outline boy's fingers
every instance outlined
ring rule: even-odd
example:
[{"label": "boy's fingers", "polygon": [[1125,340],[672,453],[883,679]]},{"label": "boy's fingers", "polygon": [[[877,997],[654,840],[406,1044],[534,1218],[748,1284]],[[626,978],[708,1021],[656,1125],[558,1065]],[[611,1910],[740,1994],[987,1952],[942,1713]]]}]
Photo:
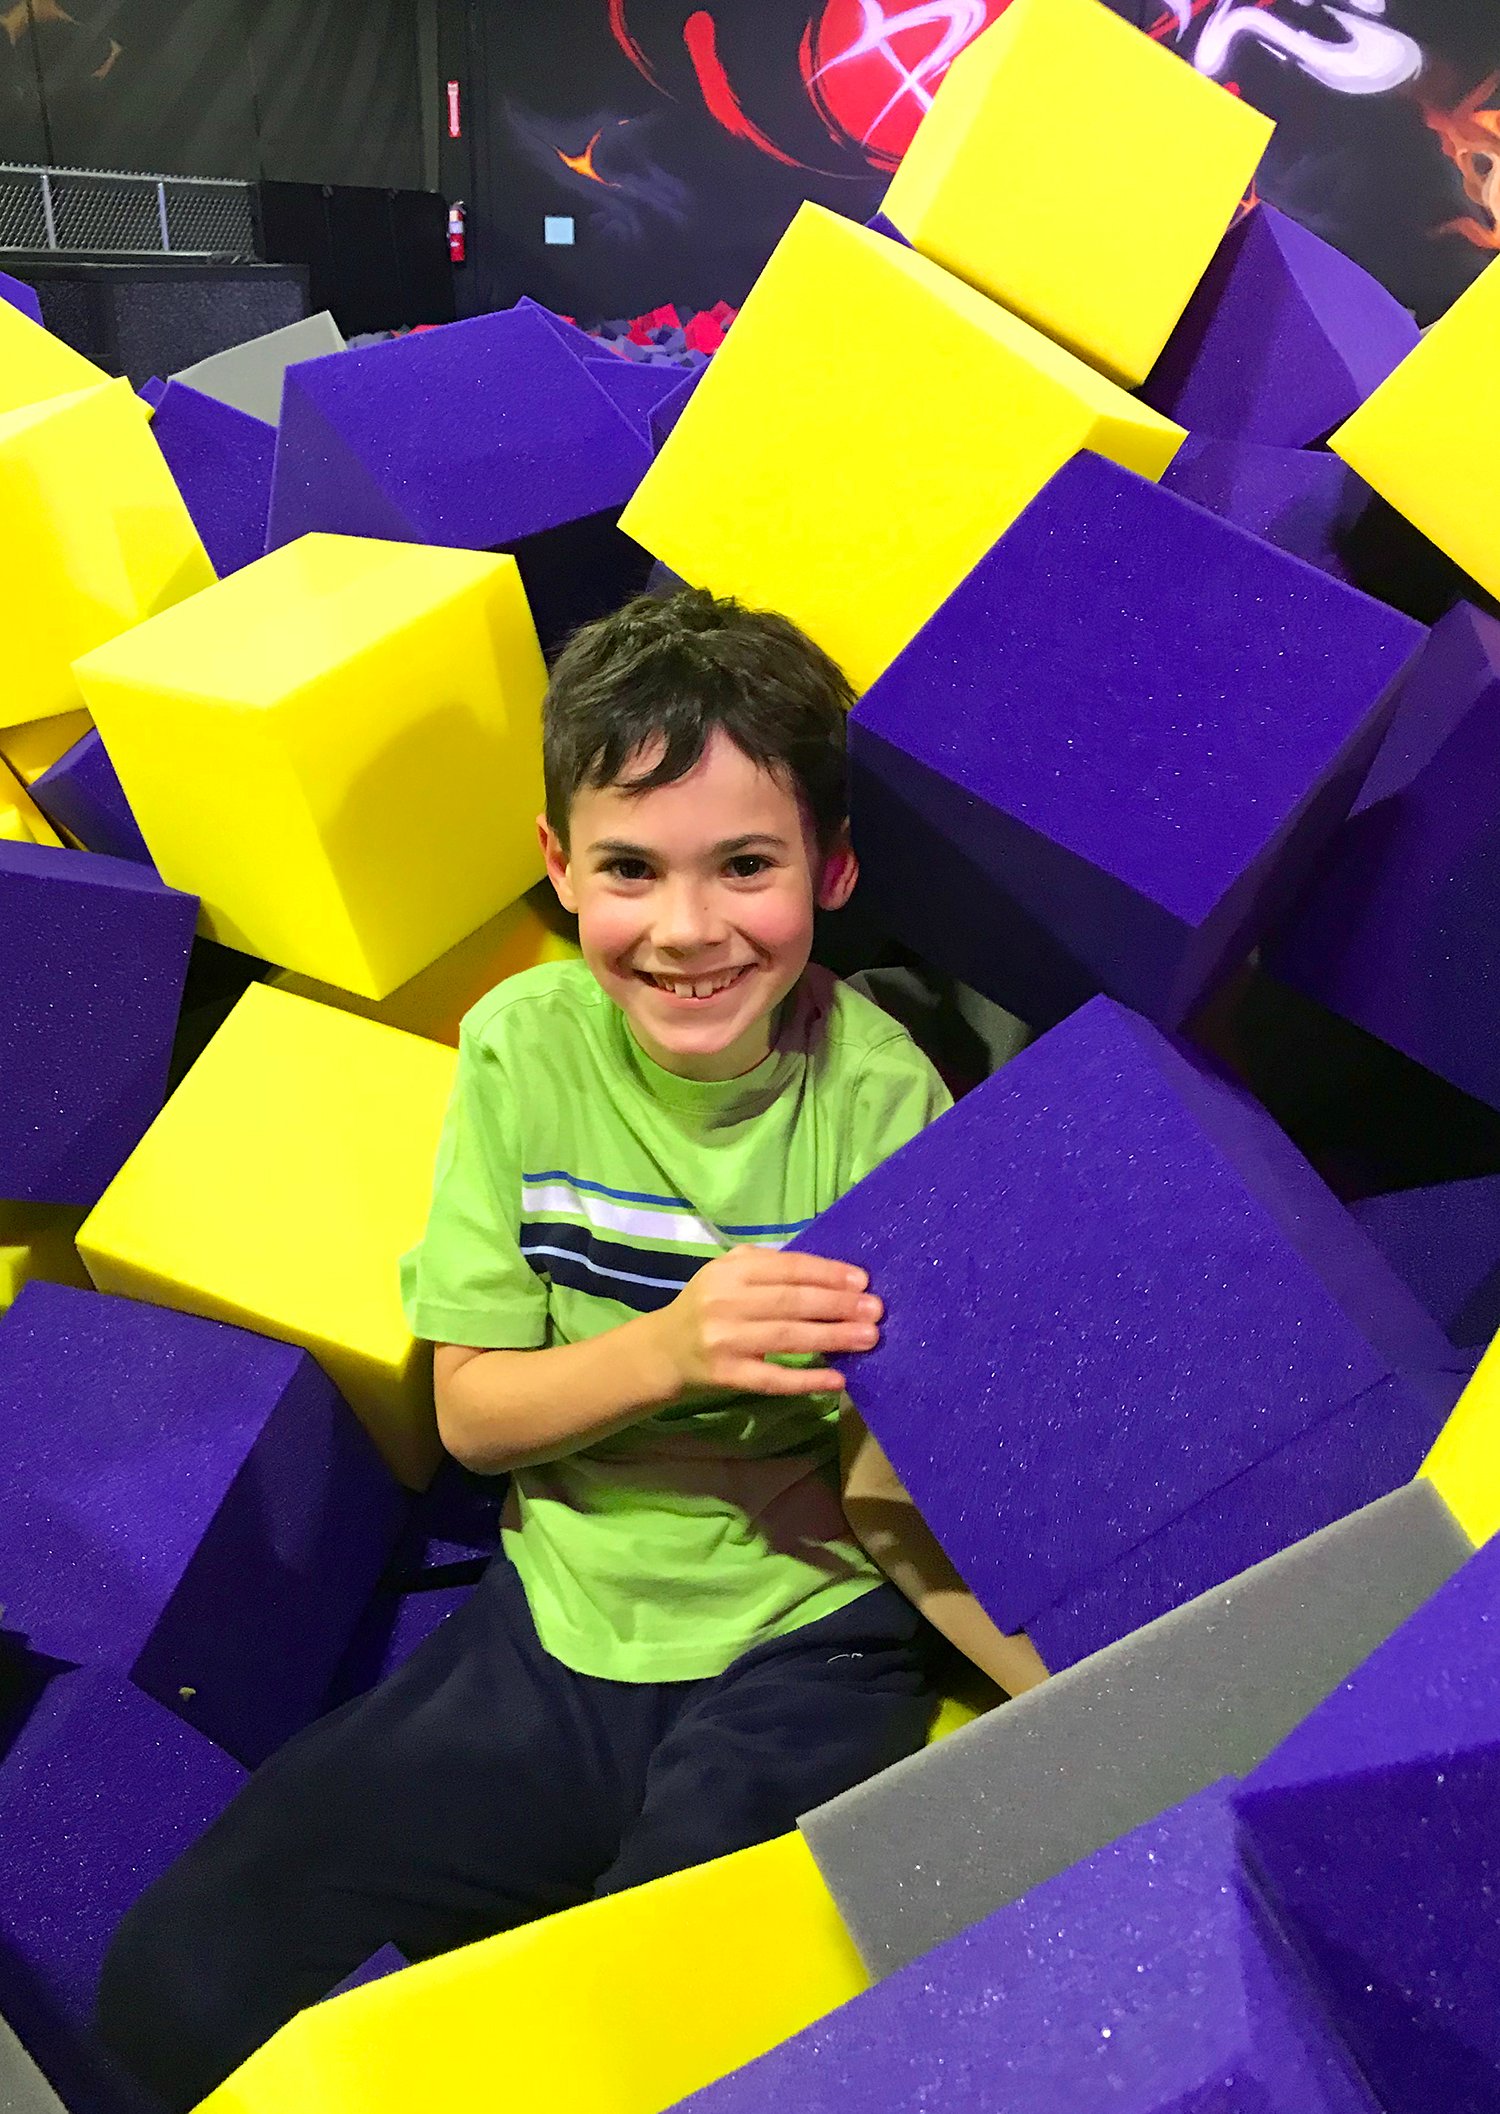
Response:
[{"label": "boy's fingers", "polygon": [[876,1347],[879,1333],[873,1324],[777,1321],[753,1326],[746,1332],[759,1355],[782,1354],[826,1354],[842,1352],[866,1352]]},{"label": "boy's fingers", "polygon": [[882,1304],[874,1295],[830,1287],[766,1284],[747,1289],[741,1310],[753,1322],[780,1320],[835,1324],[847,1322],[877,1323],[882,1316]]},{"label": "boy's fingers", "polygon": [[749,1392],[766,1395],[791,1396],[844,1392],[846,1383],[842,1373],[831,1369],[804,1369],[786,1368],[747,1358],[743,1363],[743,1368],[726,1377],[724,1384]]},{"label": "boy's fingers", "polygon": [[747,1254],[747,1274],[757,1281],[793,1285],[826,1286],[830,1288],[863,1291],[868,1284],[868,1273],[860,1267],[797,1251],[773,1250],[750,1250]]}]

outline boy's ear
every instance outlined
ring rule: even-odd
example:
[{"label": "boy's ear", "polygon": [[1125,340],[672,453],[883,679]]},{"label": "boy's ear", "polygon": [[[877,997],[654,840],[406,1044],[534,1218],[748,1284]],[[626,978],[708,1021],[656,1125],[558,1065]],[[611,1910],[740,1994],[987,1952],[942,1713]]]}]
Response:
[{"label": "boy's ear", "polygon": [[817,905],[822,910],[831,911],[843,908],[851,896],[858,877],[859,867],[846,822],[823,856],[817,893]]},{"label": "boy's ear", "polygon": [[544,812],[537,817],[538,834],[546,865],[547,874],[564,909],[576,916],[578,908],[577,899],[571,884],[568,853],[559,836],[551,827]]}]

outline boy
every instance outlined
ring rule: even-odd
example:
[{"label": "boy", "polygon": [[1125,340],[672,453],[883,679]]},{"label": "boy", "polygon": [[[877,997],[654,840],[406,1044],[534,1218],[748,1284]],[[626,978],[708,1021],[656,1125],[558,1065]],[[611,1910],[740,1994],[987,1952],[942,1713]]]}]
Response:
[{"label": "boy", "polygon": [[780,1245],[948,1105],[945,1089],[902,1027],[809,963],[814,907],[840,908],[857,877],[845,821],[844,726],[850,692],[835,666],[787,621],[693,591],[633,604],[578,634],[556,666],[545,710],[545,863],[561,900],[578,916],[583,959],[508,979],[467,1016],[426,1236],[402,1267],[411,1326],[434,1343],[438,1420],[447,1449],[473,1470],[512,1474],[502,1550],[471,1597],[388,1682],[293,1740],[124,1921],[105,1973],[100,2018],[107,2037],[174,2107],[189,2107],[287,2018],[389,1941],[414,1960],[787,1831],[801,1813],[920,1747],[931,1713],[923,1615],[1013,1691],[1044,1674],[1025,1640],[1001,1638],[964,1590],[850,1410],[840,1433],[841,1358],[876,1343],[881,1307],[862,1270]]}]

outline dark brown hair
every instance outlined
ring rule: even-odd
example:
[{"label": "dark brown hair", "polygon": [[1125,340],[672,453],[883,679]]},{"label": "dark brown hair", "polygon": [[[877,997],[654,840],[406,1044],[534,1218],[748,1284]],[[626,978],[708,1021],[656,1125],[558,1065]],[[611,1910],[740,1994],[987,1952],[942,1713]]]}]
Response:
[{"label": "dark brown hair", "polygon": [[[548,822],[566,847],[571,803],[584,787],[615,786],[638,793],[678,781],[696,765],[715,730],[722,730],[744,754],[806,800],[820,847],[826,849],[846,818],[845,722],[855,696],[845,676],[827,654],[786,618],[690,587],[667,597],[642,596],[575,633],[553,667],[544,707],[543,752]],[[650,769],[624,776],[633,757],[660,743],[662,752]]]}]

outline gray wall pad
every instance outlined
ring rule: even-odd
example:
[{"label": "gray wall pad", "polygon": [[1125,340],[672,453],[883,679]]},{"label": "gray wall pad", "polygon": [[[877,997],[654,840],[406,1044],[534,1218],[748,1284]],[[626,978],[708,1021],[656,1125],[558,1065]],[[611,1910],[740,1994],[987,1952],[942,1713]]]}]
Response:
[{"label": "gray wall pad", "polygon": [[0,2114],[66,2114],[64,2107],[4,2020],[0,2017]]},{"label": "gray wall pad", "polygon": [[322,311],[196,363],[170,377],[275,426],[279,420],[283,378],[289,365],[345,350],[345,342],[330,313]]},{"label": "gray wall pad", "polygon": [[1472,1554],[1472,1546],[1433,1487],[1418,1479],[1094,1654],[952,1736],[804,1816],[799,1825],[867,1966],[878,1976],[889,1973],[1226,1774],[1242,1774],[1257,1763]]}]

